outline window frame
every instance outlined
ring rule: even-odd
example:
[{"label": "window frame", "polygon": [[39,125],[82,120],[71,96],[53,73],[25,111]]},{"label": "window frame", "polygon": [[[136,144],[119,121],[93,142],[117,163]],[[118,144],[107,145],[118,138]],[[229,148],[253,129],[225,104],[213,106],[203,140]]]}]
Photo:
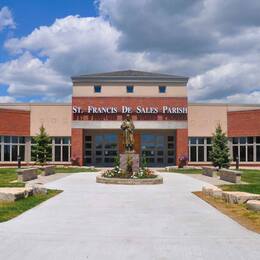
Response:
[{"label": "window frame", "polygon": [[159,93],[162,94],[166,93],[166,86],[161,85],[159,86],[158,87]]},{"label": "window frame", "polygon": [[[260,142],[259,144],[257,141],[260,137],[258,136],[243,136],[239,137],[232,137],[230,138],[231,154],[232,161],[235,162],[236,160],[236,158],[234,158],[234,150],[238,149],[237,150],[237,154],[238,154],[239,161],[245,163],[260,162],[260,160],[257,160],[257,147],[260,146]],[[245,146],[245,160],[241,160],[241,151],[243,151],[243,149]],[[253,154],[253,157],[249,156],[249,153],[250,149]],[[253,158],[253,160],[249,160],[249,158]],[[253,139],[253,143],[252,141]]]},{"label": "window frame", "polygon": [[[26,160],[26,137],[24,136],[0,136],[0,161],[3,162],[9,162],[13,163],[18,161],[18,156],[21,156],[22,146],[23,148],[23,155],[21,159],[23,159],[20,161],[25,162]],[[5,160],[5,146],[10,146],[8,147],[9,153],[9,159],[7,160]],[[13,148],[17,149],[16,150],[16,156],[15,154],[16,160],[13,160]]]},{"label": "window frame", "polygon": [[94,85],[94,93],[101,93],[102,89],[102,86],[100,85]]},{"label": "window frame", "polygon": [[129,93],[134,93],[134,86],[132,85],[127,85],[126,88],[126,92]]},{"label": "window frame", "polygon": [[[212,137],[189,137],[189,143],[188,141],[189,151],[189,161],[192,162],[204,163],[205,162],[210,162],[210,160],[208,160],[208,151],[209,147],[212,147]],[[195,147],[195,155],[196,159],[195,160],[191,160],[193,156],[191,151],[194,150]],[[198,152],[202,150],[201,149],[203,150],[203,159],[201,160],[199,160],[201,155],[202,154]],[[209,143],[209,139],[211,140]]]}]

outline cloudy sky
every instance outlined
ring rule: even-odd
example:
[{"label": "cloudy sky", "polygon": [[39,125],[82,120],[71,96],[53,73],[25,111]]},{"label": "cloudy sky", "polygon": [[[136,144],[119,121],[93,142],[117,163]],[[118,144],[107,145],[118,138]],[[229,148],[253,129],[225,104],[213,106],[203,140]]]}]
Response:
[{"label": "cloudy sky", "polygon": [[49,0],[44,1],[26,0],[0,0],[0,102],[37,101],[69,101],[71,94],[71,75],[85,74],[97,72],[131,69],[160,72],[187,76],[191,77],[188,84],[190,101],[211,102],[254,103],[260,103],[260,0],[143,0],[101,0],[97,1],[77,0]]}]

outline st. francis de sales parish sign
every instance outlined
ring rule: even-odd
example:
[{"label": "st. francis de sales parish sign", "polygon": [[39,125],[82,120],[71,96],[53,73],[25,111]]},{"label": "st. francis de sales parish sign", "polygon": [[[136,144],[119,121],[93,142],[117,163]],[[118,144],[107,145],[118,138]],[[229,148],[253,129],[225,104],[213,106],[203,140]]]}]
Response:
[{"label": "st. francis de sales parish sign", "polygon": [[116,113],[129,114],[133,113],[140,114],[156,114],[160,113],[165,114],[187,114],[187,107],[176,107],[162,106],[161,108],[157,107],[145,107],[139,106],[133,107],[127,106],[123,106],[119,108],[117,107],[103,107],[87,106],[86,110],[81,108],[82,107],[73,106],[72,110],[73,114],[118,114]]}]

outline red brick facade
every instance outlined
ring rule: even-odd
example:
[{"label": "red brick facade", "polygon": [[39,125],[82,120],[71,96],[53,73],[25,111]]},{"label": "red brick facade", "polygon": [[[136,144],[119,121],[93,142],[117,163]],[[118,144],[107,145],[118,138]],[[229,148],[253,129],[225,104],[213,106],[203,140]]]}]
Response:
[{"label": "red brick facade", "polygon": [[179,160],[180,156],[184,156],[182,155],[188,156],[188,129],[177,129],[176,132],[176,165],[179,165]]},{"label": "red brick facade", "polygon": [[[74,120],[112,120],[121,121],[126,114],[121,114],[121,106],[128,106],[135,109],[137,106],[148,107],[155,107],[159,108],[160,113],[150,114],[142,114],[132,113],[132,120],[149,120],[153,121],[162,120],[170,120],[187,121],[187,114],[163,114],[162,111],[163,106],[174,107],[187,107],[187,98],[185,97],[177,98],[159,97],[72,97],[72,106],[80,107],[83,110],[87,110],[87,106],[100,107],[116,107],[119,112],[112,114],[90,114],[72,115]],[[72,129],[72,156],[80,158],[79,163],[83,165],[83,155],[84,151],[83,146],[83,129]],[[187,128],[183,130],[177,130],[176,139],[177,137],[176,146],[177,146],[176,161],[180,155],[188,155],[188,133]],[[137,129],[135,133],[135,151],[139,153],[141,152],[140,147],[140,133]],[[119,134],[119,153],[123,152],[122,141],[122,136]]]},{"label": "red brick facade", "polygon": [[15,136],[30,136],[30,112],[28,111],[20,110],[4,109],[0,109],[0,135]]},{"label": "red brick facade", "polygon": [[82,166],[83,164],[83,155],[84,151],[83,147],[84,141],[84,130],[82,129],[72,129],[71,144],[71,153],[72,163],[76,165]]},{"label": "red brick facade", "polygon": [[[174,107],[187,107],[187,98],[177,98],[161,97],[159,98],[149,97],[91,97],[72,97],[72,106],[80,107],[83,109],[87,109],[88,106],[103,107],[116,107],[120,111],[122,106],[127,106],[135,108],[138,106],[147,107],[157,107],[161,110],[163,106]],[[187,120],[187,114],[182,115],[178,114],[165,114],[161,113],[155,114],[138,114],[132,113],[132,120]],[[73,115],[73,120],[122,120],[122,114],[121,112],[113,114],[95,114]]]},{"label": "red brick facade", "polygon": [[228,112],[227,119],[228,117],[228,136],[231,137],[252,136],[260,136],[260,110],[252,110],[248,111],[236,111]]}]

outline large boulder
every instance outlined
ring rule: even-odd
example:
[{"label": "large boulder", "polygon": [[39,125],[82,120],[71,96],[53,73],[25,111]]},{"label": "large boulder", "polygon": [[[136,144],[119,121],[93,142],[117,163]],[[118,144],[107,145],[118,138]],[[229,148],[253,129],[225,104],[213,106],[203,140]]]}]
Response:
[{"label": "large boulder", "polygon": [[248,201],[247,201],[246,205],[248,209],[255,211],[260,211],[260,200],[250,200]]},{"label": "large boulder", "polygon": [[203,171],[203,175],[210,177],[216,177],[218,176],[217,169],[216,167],[204,166],[202,167]]},{"label": "large boulder", "polygon": [[19,199],[25,198],[32,195],[33,193],[31,188],[23,187],[19,188],[13,187],[11,188],[0,188],[0,201],[7,202],[11,202],[15,201]]},{"label": "large boulder", "polygon": [[48,176],[54,174],[55,174],[55,169],[56,167],[52,165],[49,165],[45,166],[41,167],[41,168],[43,171],[41,175],[44,176]]},{"label": "large boulder", "polygon": [[42,194],[47,194],[47,190],[48,192],[47,188],[46,188],[41,184],[29,184],[25,187],[28,189],[31,189],[33,194],[33,195]]},{"label": "large boulder", "polygon": [[222,168],[219,171],[219,175],[221,180],[234,183],[240,183],[241,181],[241,172],[233,170]]},{"label": "large boulder", "polygon": [[255,194],[244,192],[234,192],[224,191],[226,192],[222,192],[222,196],[223,200],[227,202],[227,203],[236,204],[241,204],[245,203],[250,200],[259,200],[260,198],[260,194]]},{"label": "large boulder", "polygon": [[24,182],[29,181],[35,179],[37,179],[38,175],[37,177],[37,172],[38,168],[23,168],[25,169],[21,169],[17,170],[17,175],[19,183],[20,182]]},{"label": "large boulder", "polygon": [[203,186],[202,189],[202,193],[208,196],[210,196],[216,198],[222,198],[222,193],[223,191],[219,188],[213,185],[206,185],[208,186]]}]

